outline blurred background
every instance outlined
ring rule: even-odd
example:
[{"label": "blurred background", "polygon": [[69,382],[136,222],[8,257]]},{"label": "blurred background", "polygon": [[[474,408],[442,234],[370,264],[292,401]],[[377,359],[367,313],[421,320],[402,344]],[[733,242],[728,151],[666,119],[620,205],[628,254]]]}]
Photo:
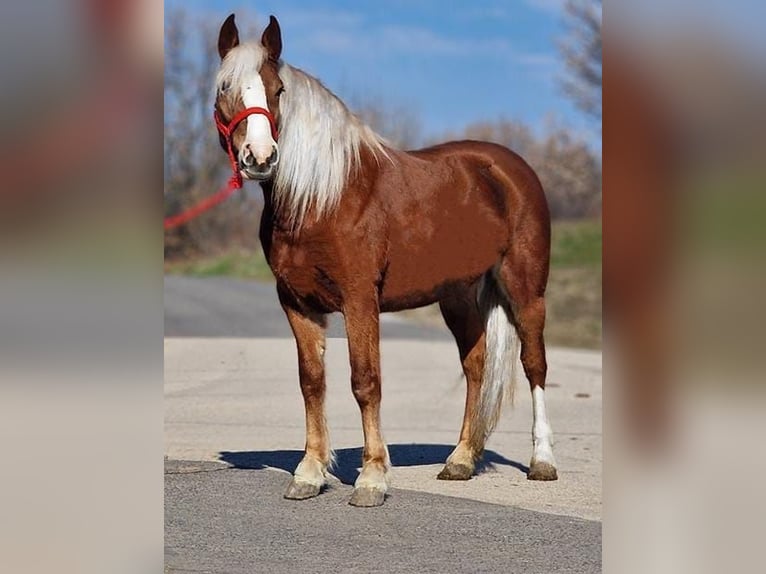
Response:
[{"label": "blurred background", "polygon": [[756,532],[764,532],[766,511],[761,478],[766,466],[763,445],[766,434],[764,379],[765,260],[764,192],[766,188],[766,47],[760,23],[766,16],[763,2],[678,1],[650,2],[609,4],[604,41],[604,147],[606,158],[604,177],[608,190],[604,207],[605,235],[604,268],[606,365],[605,372],[605,471],[604,570],[618,572],[719,572],[731,569],[755,572],[764,568]]},{"label": "blurred background", "polygon": [[[165,7],[165,111],[164,168],[165,214],[174,214],[215,192],[229,178],[229,167],[213,125],[214,79],[220,61],[214,48],[223,18],[234,11],[243,41],[258,41],[270,13],[276,15],[283,31],[283,60],[318,77],[367,123],[399,149],[413,149],[452,139],[474,139],[498,142],[518,152],[535,168],[544,185],[554,220],[553,267],[549,290],[548,341],[560,345],[601,348],[601,3],[594,1],[489,1],[468,5],[463,2],[332,2],[266,1],[245,6],[231,1],[195,2],[170,0]],[[190,223],[165,233],[165,272],[172,275],[225,276],[264,281],[274,280],[257,242],[262,196],[256,183],[246,183],[245,190]],[[406,313],[407,318],[435,324],[443,322],[437,307]]]},{"label": "blurred background", "polygon": [[162,570],[162,251],[161,221],[163,28],[161,2],[150,0],[35,0],[0,4],[0,372],[0,446],[4,457],[0,498],[0,572],[157,572]]}]

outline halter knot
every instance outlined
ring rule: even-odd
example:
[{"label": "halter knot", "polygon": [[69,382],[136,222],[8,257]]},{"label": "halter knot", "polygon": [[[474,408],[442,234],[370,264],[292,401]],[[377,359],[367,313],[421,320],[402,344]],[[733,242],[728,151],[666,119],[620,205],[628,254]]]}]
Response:
[{"label": "halter knot", "polygon": [[234,153],[233,139],[233,135],[239,124],[251,115],[263,115],[269,122],[272,137],[276,142],[278,139],[278,133],[275,120],[270,111],[261,107],[251,107],[243,110],[236,114],[227,125],[218,110],[214,110],[214,118],[217,129],[226,142],[227,148],[227,152],[234,175],[233,174],[231,182],[238,188],[242,188],[242,177],[238,165],[237,159]]}]

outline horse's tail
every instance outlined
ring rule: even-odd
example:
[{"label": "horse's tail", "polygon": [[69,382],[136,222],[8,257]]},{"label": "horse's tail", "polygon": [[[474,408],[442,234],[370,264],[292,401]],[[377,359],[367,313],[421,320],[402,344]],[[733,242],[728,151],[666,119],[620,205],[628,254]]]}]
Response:
[{"label": "horse's tail", "polygon": [[502,405],[505,395],[512,402],[519,360],[520,344],[516,329],[510,318],[509,300],[498,283],[493,270],[486,273],[479,284],[478,303],[485,325],[485,355],[480,396],[477,407],[472,416],[470,442],[477,455],[482,451],[485,443],[499,420]]}]

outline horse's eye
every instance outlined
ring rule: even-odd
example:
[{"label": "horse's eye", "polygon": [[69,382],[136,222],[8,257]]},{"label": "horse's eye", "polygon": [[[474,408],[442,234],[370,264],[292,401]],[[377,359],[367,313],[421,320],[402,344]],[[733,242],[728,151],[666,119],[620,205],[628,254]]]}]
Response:
[{"label": "horse's eye", "polygon": [[276,93],[276,97],[278,98],[285,92],[284,87],[280,87],[277,91]]},{"label": "horse's eye", "polygon": [[220,85],[219,91],[222,93],[225,92],[229,89],[229,82],[225,81]]}]

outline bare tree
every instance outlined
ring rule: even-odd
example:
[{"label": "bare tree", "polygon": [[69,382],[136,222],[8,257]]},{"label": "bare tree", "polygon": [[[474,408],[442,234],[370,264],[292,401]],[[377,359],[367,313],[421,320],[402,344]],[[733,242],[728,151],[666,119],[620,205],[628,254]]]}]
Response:
[{"label": "bare tree", "polygon": [[570,130],[560,126],[551,126],[542,140],[537,142],[528,159],[537,172],[547,196],[551,213],[554,218],[572,218],[588,216],[600,212],[601,204],[601,169],[599,160],[584,141],[574,136]]},{"label": "bare tree", "polygon": [[[166,11],[165,42],[165,102],[164,173],[166,214],[174,214],[215,192],[228,178],[228,163],[221,149],[212,117],[214,94],[214,81],[218,65],[218,53],[216,49],[218,23],[200,19],[191,20],[182,8],[171,8]],[[165,233],[165,253],[168,257],[198,253],[209,253],[236,245],[247,247],[256,246],[260,207],[259,194],[242,191],[200,217],[177,229]]]},{"label": "bare tree", "polygon": [[600,125],[602,113],[602,42],[601,38],[602,10],[601,0],[567,0],[565,6],[566,22],[569,33],[559,46],[567,67],[567,74],[563,79],[563,88],[580,109],[597,120]]},{"label": "bare tree", "polygon": [[482,141],[491,141],[505,146],[525,156],[531,153],[537,144],[536,138],[528,126],[518,121],[501,118],[493,122],[479,122],[467,126],[462,137]]},{"label": "bare tree", "polygon": [[362,100],[358,98],[352,98],[351,105],[358,117],[399,149],[412,149],[418,147],[421,143],[421,125],[417,116],[411,109],[404,106],[398,106],[383,105],[382,98]]}]

